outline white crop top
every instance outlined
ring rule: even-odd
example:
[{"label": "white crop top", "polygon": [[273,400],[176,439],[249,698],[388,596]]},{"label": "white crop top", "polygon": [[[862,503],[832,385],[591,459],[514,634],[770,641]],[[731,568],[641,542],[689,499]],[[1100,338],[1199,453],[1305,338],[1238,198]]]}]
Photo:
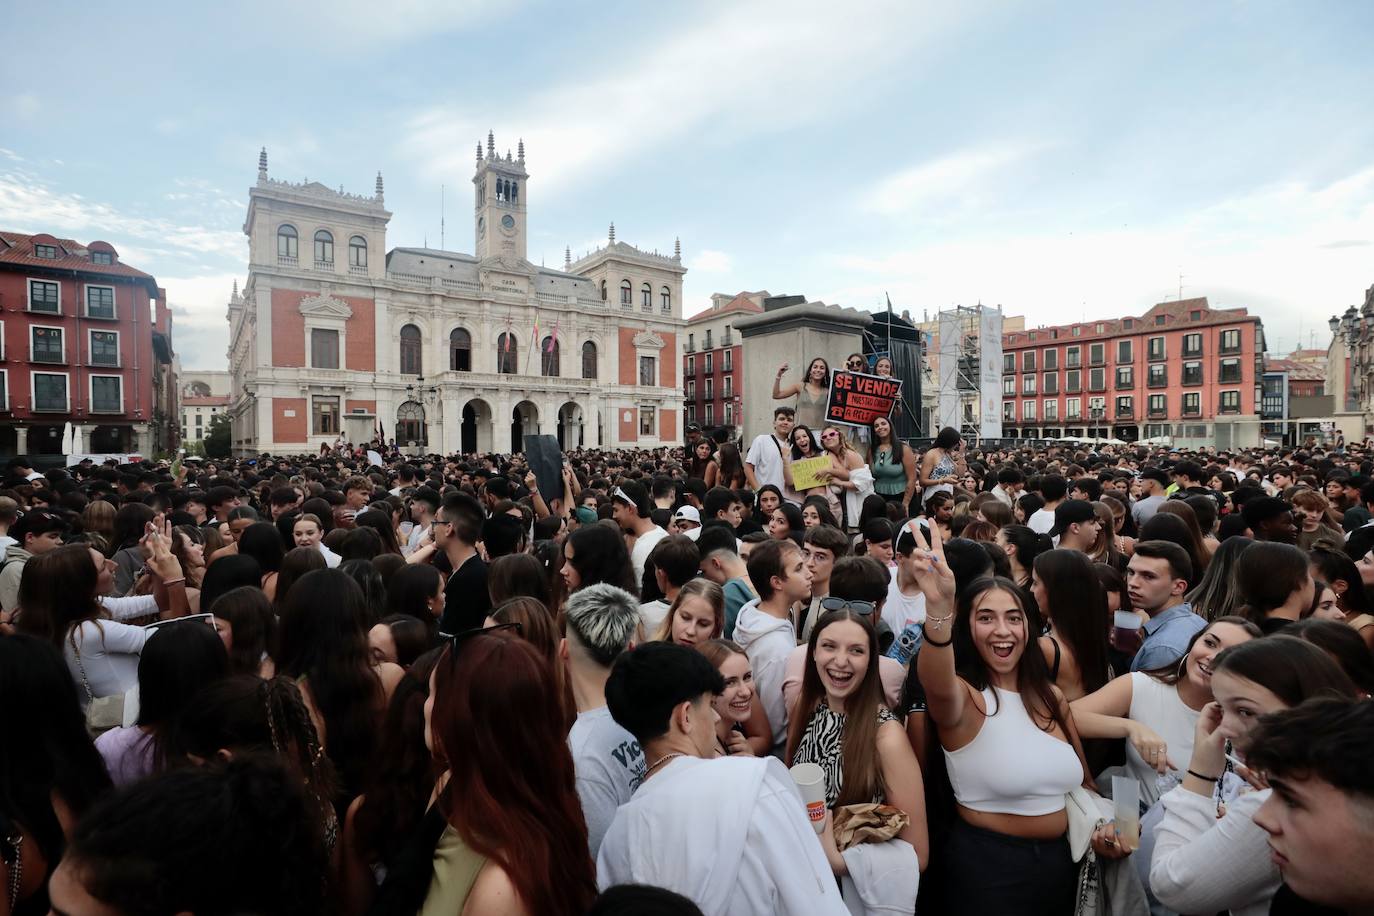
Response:
[{"label": "white crop top", "polygon": [[1030,718],[1018,693],[991,687],[982,691],[988,713],[975,739],[956,751],[944,750],[948,773],[956,800],[962,806],[978,812],[1032,816],[1051,814],[1065,809],[1064,795],[1083,783],[1083,767],[1072,745],[1040,729]]}]

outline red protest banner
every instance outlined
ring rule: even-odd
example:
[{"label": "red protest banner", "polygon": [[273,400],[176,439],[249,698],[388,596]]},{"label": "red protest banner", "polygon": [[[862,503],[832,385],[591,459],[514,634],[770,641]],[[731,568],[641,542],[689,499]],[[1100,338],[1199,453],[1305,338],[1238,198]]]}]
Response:
[{"label": "red protest banner", "polygon": [[843,371],[835,371],[832,376],[829,398],[825,415],[827,422],[861,426],[866,426],[879,417],[889,417],[896,403],[901,399],[901,379]]}]

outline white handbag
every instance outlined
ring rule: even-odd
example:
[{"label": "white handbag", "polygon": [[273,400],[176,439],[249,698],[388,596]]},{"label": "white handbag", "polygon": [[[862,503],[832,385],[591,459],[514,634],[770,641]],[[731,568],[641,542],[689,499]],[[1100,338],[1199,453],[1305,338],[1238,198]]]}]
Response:
[{"label": "white handbag", "polygon": [[85,714],[86,725],[92,737],[96,737],[108,730],[123,725],[125,697],[123,693],[98,698],[93,696],[75,638],[75,626],[69,632],[69,641],[73,649],[81,676],[81,681],[88,698],[88,704]]}]

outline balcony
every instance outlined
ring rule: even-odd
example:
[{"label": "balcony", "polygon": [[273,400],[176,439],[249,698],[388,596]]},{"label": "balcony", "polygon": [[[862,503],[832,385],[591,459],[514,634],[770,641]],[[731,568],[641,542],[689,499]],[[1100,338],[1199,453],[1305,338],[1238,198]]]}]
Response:
[{"label": "balcony", "polygon": [[349,270],[349,275],[365,277],[369,274],[366,266],[354,265],[350,265]]},{"label": "balcony", "polygon": [[1157,376],[1153,374],[1147,379],[1147,387],[1153,389],[1164,388],[1168,388],[1167,376],[1161,375]]},{"label": "balcony", "polygon": [[1189,405],[1185,403],[1182,408],[1182,415],[1185,417],[1201,417],[1201,410],[1200,405]]},{"label": "balcony", "polygon": [[1163,418],[1167,415],[1167,410],[1163,407],[1150,407],[1148,410],[1148,417],[1152,419]]},{"label": "balcony", "polygon": [[278,254],[277,259],[278,266],[283,267],[297,268],[299,265],[299,259],[296,257],[287,256]]},{"label": "balcony", "polygon": [[1117,407],[1113,415],[1115,420],[1120,421],[1124,420],[1129,421],[1135,419],[1135,412],[1133,407],[1125,408],[1121,407]]},{"label": "balcony", "polygon": [[329,261],[323,261],[317,260],[313,262],[315,271],[335,272],[335,262],[331,260]]},{"label": "balcony", "polygon": [[728,334],[723,335],[721,342],[721,347],[729,347],[734,345],[733,336],[727,333]]}]

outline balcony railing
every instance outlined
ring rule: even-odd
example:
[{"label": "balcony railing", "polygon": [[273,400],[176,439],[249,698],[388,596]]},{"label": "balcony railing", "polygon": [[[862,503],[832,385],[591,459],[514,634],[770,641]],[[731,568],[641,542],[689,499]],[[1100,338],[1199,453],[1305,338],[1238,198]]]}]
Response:
[{"label": "balcony railing", "polygon": [[1114,415],[1114,419],[1119,420],[1133,420],[1135,417],[1135,413],[1134,408],[1116,408]]},{"label": "balcony railing", "polygon": [[350,275],[359,276],[367,276],[368,272],[366,266],[354,265],[350,265],[349,270]]},{"label": "balcony railing", "polygon": [[320,271],[334,272],[335,261],[324,261],[316,260],[314,263],[314,269]]},{"label": "balcony railing", "polygon": [[286,267],[290,267],[294,268],[299,266],[299,259],[296,257],[292,257],[278,254],[277,259],[278,266]]}]

